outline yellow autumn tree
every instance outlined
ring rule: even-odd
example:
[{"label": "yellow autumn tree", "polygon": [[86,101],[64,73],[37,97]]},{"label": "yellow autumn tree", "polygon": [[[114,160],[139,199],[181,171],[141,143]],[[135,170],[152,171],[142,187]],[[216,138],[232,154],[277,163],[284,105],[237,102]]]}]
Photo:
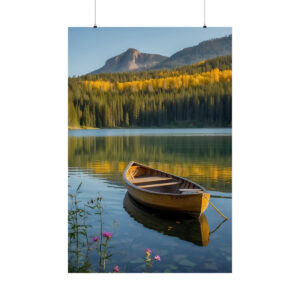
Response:
[{"label": "yellow autumn tree", "polygon": [[[136,81],[136,80],[125,82],[119,82],[113,83],[109,81],[100,80],[92,81],[83,81],[85,88],[95,88],[105,92],[115,89],[118,91],[130,91],[135,93],[141,91],[149,91],[151,92],[158,89],[162,89],[166,90],[175,89],[194,87],[202,85],[211,83],[224,82],[230,83],[232,79],[232,70],[225,70],[221,71],[217,68],[210,71],[191,75],[187,74],[182,75],[165,77],[148,79]],[[159,73],[162,74],[163,72]]]}]

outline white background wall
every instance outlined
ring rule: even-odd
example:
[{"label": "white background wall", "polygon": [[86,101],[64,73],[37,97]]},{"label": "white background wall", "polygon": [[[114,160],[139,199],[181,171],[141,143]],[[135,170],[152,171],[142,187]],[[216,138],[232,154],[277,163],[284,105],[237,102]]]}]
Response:
[{"label": "white background wall", "polygon": [[[299,298],[299,192],[299,52],[299,12],[298,1],[261,1],[207,0],[207,26],[233,26],[233,82],[234,88],[233,105],[233,274],[176,274],[164,275],[142,274],[131,275],[67,274],[67,26],[93,26],[93,0],[61,0],[43,1],[31,0],[17,1],[1,1],[0,6],[0,77],[1,182],[0,196],[1,200],[1,289],[2,299],[87,299],[107,297],[137,299],[182,299],[195,298],[220,299],[294,299]],[[203,26],[202,2],[193,0],[109,1],[98,0],[98,26]]]}]

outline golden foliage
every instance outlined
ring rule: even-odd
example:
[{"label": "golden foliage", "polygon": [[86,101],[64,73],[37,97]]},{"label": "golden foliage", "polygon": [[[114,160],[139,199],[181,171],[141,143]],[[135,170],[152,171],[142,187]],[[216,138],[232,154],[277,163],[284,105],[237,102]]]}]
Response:
[{"label": "golden foliage", "polygon": [[[199,74],[185,75],[177,75],[176,72],[170,72],[172,76],[161,78],[156,78],[139,81],[117,82],[115,84],[109,81],[98,80],[96,81],[83,81],[84,86],[87,88],[94,88],[99,89],[105,92],[113,90],[122,91],[130,91],[135,92],[148,90],[149,91],[160,89],[164,89],[164,90],[184,88],[193,87],[211,83],[220,82],[226,82],[230,83],[232,79],[232,70],[225,70],[221,71],[217,68],[209,72],[204,72]],[[202,62],[197,63],[202,65]],[[164,73],[162,71],[162,76]]]},{"label": "golden foliage", "polygon": [[101,90],[106,92],[107,91],[111,91],[114,86],[114,84],[108,81],[105,81],[100,80],[96,81],[83,81],[84,86],[88,89],[90,86],[90,88],[94,88],[101,89]]}]

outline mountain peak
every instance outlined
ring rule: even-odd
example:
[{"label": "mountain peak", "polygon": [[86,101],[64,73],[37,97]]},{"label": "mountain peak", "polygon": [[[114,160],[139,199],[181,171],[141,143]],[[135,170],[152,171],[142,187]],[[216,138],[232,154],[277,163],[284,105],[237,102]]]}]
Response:
[{"label": "mountain peak", "polygon": [[124,52],[118,55],[107,60],[103,67],[92,72],[90,74],[108,73],[115,72],[121,72],[134,71],[146,69],[154,67],[157,64],[168,58],[165,56],[155,54],[141,53],[137,49],[133,48],[129,48]]},{"label": "mountain peak", "polygon": [[124,53],[136,53],[134,52],[140,53],[137,49],[133,48],[128,48],[126,52]]}]

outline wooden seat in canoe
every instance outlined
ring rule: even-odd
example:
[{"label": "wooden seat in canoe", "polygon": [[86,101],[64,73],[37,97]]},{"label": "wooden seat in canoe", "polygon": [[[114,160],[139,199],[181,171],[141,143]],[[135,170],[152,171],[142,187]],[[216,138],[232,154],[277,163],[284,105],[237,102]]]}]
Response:
[{"label": "wooden seat in canoe", "polygon": [[140,188],[150,188],[157,187],[170,186],[180,184],[177,182],[170,182],[168,183],[164,183],[152,184],[141,186],[138,187]]},{"label": "wooden seat in canoe", "polygon": [[169,177],[150,176],[148,177],[139,177],[135,178],[130,182],[134,184],[141,183],[155,182],[166,181],[173,179]]}]

